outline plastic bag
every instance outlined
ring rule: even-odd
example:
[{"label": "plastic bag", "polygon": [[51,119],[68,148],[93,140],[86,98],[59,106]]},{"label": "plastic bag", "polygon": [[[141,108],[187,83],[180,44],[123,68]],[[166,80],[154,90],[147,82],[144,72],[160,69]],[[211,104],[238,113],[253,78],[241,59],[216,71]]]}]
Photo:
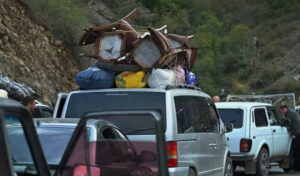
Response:
[{"label": "plastic bag", "polygon": [[164,88],[168,85],[174,85],[175,83],[175,75],[174,71],[166,69],[153,69],[151,75],[149,76],[148,83],[149,87],[154,88]]},{"label": "plastic bag", "polygon": [[187,71],[186,74],[186,79],[185,83],[188,85],[196,85],[196,77],[194,73],[190,72]]},{"label": "plastic bag", "polygon": [[182,66],[180,65],[178,66],[177,66],[171,69],[174,71],[175,75],[175,84],[185,84],[185,72]]},{"label": "plastic bag", "polygon": [[99,89],[112,88],[114,85],[114,79],[115,73],[113,72],[97,68],[98,67],[94,66],[83,71],[78,73],[75,78],[76,81],[80,88],[78,88],[84,90],[91,89]]},{"label": "plastic bag", "polygon": [[115,81],[117,87],[120,88],[142,88],[146,87],[147,83],[147,82],[143,80],[145,75],[145,73],[144,71],[134,72],[125,71],[116,76]]}]

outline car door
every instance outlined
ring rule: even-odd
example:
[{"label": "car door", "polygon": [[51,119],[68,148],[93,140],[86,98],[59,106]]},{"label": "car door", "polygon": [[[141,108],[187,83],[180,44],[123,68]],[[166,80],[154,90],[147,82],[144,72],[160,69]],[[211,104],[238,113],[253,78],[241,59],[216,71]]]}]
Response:
[{"label": "car door", "polygon": [[220,117],[219,117],[215,107],[214,105],[210,103],[209,105],[210,115],[210,133],[212,140],[211,147],[212,153],[214,157],[213,158],[215,165],[215,172],[221,174],[223,170],[224,158],[226,150],[227,145],[226,140],[227,140],[224,134],[225,133],[221,133],[220,126]]},{"label": "car door", "polygon": [[196,97],[195,95],[193,103],[194,107],[194,118],[193,122],[192,122],[196,130],[196,132],[198,136],[197,142],[198,146],[199,164],[204,168],[201,170],[201,174],[212,174],[216,172],[218,167],[216,163],[217,161],[216,155],[215,153],[218,147],[217,140],[214,134],[213,134],[216,129],[215,128],[212,124],[210,112],[210,107],[205,98],[203,97]]},{"label": "car door", "polygon": [[[178,154],[178,166],[189,166],[193,165],[197,167],[197,172],[202,173],[208,172],[212,170],[211,165],[207,162],[211,162],[211,155],[207,154],[210,152],[208,144],[209,137],[208,133],[204,133],[204,129],[199,127],[201,127],[200,118],[201,106],[202,106],[201,102],[205,103],[205,98],[199,100],[194,96],[184,96],[175,96],[174,99],[176,113],[177,125],[177,134],[176,134]],[[201,119],[205,117],[201,115]],[[209,114],[201,113],[207,115]]]},{"label": "car door", "polygon": [[273,140],[273,151],[274,149],[273,155],[276,156],[283,156],[288,154],[289,148],[286,146],[289,146],[290,136],[288,132],[287,128],[281,125],[279,120],[278,115],[274,107],[269,107],[267,108],[268,112],[268,115],[270,122],[272,130]]},{"label": "car door", "polygon": [[[250,137],[252,140],[252,146],[254,150],[260,150],[260,148],[256,148],[256,147],[260,147],[262,144],[263,143],[267,143],[269,147],[270,146],[273,144],[272,139],[273,138],[272,131],[270,127],[268,118],[267,117],[267,112],[265,107],[253,107],[251,110],[251,124]],[[271,154],[274,151],[270,151]],[[273,148],[269,149],[272,150],[273,150]],[[256,151],[254,152],[258,152],[260,151]]]},{"label": "car door", "polygon": [[4,114],[2,110],[0,110],[0,144],[1,148],[0,153],[0,169],[1,173],[5,176],[12,176],[14,173],[13,166],[11,162],[11,158],[9,154],[9,148],[7,139],[5,122],[5,118]]},{"label": "car door", "polygon": [[1,148],[0,152],[2,152],[0,156],[0,161],[1,175],[9,176],[17,174],[20,175],[31,175],[50,176],[50,172],[44,155],[40,144],[38,138],[31,116],[27,109],[18,102],[12,100],[6,99],[0,99],[0,127],[1,139],[0,137]]},{"label": "car door", "polygon": [[[32,119],[32,117],[26,108],[19,103],[8,99],[0,99],[0,141],[1,147],[0,154],[0,163],[1,175],[8,176],[22,175],[41,176],[50,176],[50,172],[37,135]],[[52,172],[56,172],[55,171],[61,175],[70,175],[77,176],[85,174],[92,176],[105,176],[105,174],[88,162],[89,156],[87,151],[89,150],[88,143],[88,136],[86,124],[86,121],[91,118],[98,119],[109,114],[119,116],[123,115],[138,116],[145,116],[153,119],[155,126],[156,141],[155,146],[158,154],[154,157],[148,153],[142,153],[140,157],[141,161],[147,161],[155,159],[157,161],[153,167],[157,168],[157,175],[168,176],[167,157],[166,153],[164,133],[162,120],[159,114],[154,112],[139,111],[139,112],[123,112],[116,112],[96,113],[89,114],[79,122],[79,125],[76,129],[64,154],[60,165],[55,168]],[[137,175],[146,175],[142,173],[145,171],[144,167],[140,167],[138,171]],[[27,157],[27,162],[17,162],[22,160]],[[14,138],[16,134],[21,134],[18,139]],[[76,173],[77,170],[79,175],[73,175],[72,172]],[[17,127],[17,131],[11,131]],[[71,168],[72,164],[77,167]],[[67,164],[66,161],[70,161]]]},{"label": "car door", "polygon": [[[163,123],[159,114],[153,111],[111,111],[109,112],[98,112],[90,113],[81,118],[76,128],[59,166],[56,175],[67,176],[71,175],[76,176],[83,175],[100,176],[98,175],[105,176],[114,175],[118,176],[133,175],[144,175],[151,170],[152,175],[168,176],[167,158]],[[104,127],[99,129],[99,131],[106,140],[99,141],[107,144],[104,144],[97,142],[96,147],[103,151],[98,154],[104,154],[98,156],[97,149],[94,153],[90,144],[89,144],[92,133],[87,129],[90,120],[106,120],[110,118],[116,119],[117,117],[121,118],[128,117],[137,118],[141,117],[145,118],[149,118],[153,120],[155,137],[155,141],[137,141],[129,140],[133,143],[137,142],[141,149],[145,149],[139,153],[138,160],[126,160],[117,153],[124,149],[119,145],[109,145],[113,140],[107,140],[108,138],[115,139],[117,135],[119,139],[124,139],[116,129]],[[152,150],[157,152],[156,153],[148,152],[147,147],[150,145],[156,148]],[[90,155],[96,155],[95,159]],[[118,143],[118,140],[114,141]],[[151,164],[147,163],[151,161]]]}]

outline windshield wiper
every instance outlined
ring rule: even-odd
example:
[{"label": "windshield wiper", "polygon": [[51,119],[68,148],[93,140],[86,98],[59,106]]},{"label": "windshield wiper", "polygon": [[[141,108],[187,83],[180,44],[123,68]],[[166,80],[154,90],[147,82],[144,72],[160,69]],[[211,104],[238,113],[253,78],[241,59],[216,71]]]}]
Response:
[{"label": "windshield wiper", "polygon": [[127,131],[127,135],[133,134],[137,134],[135,133],[146,131],[155,130],[155,128],[141,128],[143,129],[139,129],[131,130]]}]

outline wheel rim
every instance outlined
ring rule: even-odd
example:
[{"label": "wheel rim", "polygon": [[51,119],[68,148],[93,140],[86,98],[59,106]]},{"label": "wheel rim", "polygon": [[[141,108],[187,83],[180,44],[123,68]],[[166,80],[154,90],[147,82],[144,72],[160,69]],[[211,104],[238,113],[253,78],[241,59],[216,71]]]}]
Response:
[{"label": "wheel rim", "polygon": [[269,158],[267,153],[263,153],[261,159],[261,170],[264,176],[267,176],[269,172]]}]

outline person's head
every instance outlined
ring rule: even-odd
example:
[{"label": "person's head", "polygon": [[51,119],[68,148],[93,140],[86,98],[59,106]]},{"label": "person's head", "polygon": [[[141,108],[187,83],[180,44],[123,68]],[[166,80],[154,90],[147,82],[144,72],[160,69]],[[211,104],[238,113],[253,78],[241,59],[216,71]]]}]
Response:
[{"label": "person's head", "polygon": [[281,105],[279,111],[280,109],[280,113],[283,115],[285,115],[288,110],[288,106],[286,105]]},{"label": "person's head", "polygon": [[34,98],[30,96],[26,96],[22,101],[21,103],[25,106],[26,106],[27,109],[31,111],[35,111],[34,110],[36,106],[36,102]]},{"label": "person's head", "polygon": [[214,96],[213,99],[214,103],[220,102],[220,100],[219,96]]}]

